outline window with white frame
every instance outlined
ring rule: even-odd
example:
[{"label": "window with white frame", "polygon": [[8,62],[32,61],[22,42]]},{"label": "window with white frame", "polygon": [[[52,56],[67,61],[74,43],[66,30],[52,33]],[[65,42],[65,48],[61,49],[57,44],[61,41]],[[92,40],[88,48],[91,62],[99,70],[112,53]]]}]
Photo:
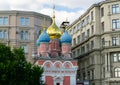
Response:
[{"label": "window with white frame", "polygon": [[77,26],[78,29],[82,28],[81,27],[81,23],[78,23]]},{"label": "window with white frame", "polygon": [[116,52],[118,53],[112,53],[112,57],[114,57],[110,59],[113,59],[113,62],[120,62],[120,52]]},{"label": "window with white frame", "polygon": [[28,53],[28,49],[27,45],[22,45],[21,47],[23,48],[24,52],[24,53]]},{"label": "window with white frame", "polygon": [[115,77],[120,77],[120,68],[115,68],[114,73],[115,71]]},{"label": "window with white frame", "polygon": [[8,17],[0,17],[0,25],[8,25]]},{"label": "window with white frame", "polygon": [[77,27],[75,26],[73,29],[74,34],[77,30]]},{"label": "window with white frame", "polygon": [[20,34],[20,40],[29,40],[29,32],[27,31],[21,31]]},{"label": "window with white frame", "polygon": [[120,28],[120,20],[118,19],[113,19],[112,22],[112,27],[113,29],[117,29]]},{"label": "window with white frame", "polygon": [[91,15],[91,21],[94,19],[93,12],[92,10]]},{"label": "window with white frame", "polygon": [[89,14],[86,18],[86,23],[89,24],[90,22],[90,18]]},{"label": "window with white frame", "polygon": [[117,37],[112,37],[112,46],[116,46],[119,45],[119,38]]},{"label": "window with white frame", "polygon": [[8,39],[8,31],[4,30],[0,30],[0,39]]},{"label": "window with white frame", "polygon": [[119,4],[116,4],[112,5],[112,14],[114,14],[119,13],[120,9],[119,11]]},{"label": "window with white frame", "polygon": [[24,26],[28,26],[30,21],[29,22],[29,18],[27,17],[21,17],[20,20],[20,25]]},{"label": "window with white frame", "polygon": [[82,20],[81,25],[82,29],[85,25],[85,24],[84,20]]},{"label": "window with white frame", "polygon": [[4,39],[8,39],[8,31],[5,30],[3,33],[3,37]]}]

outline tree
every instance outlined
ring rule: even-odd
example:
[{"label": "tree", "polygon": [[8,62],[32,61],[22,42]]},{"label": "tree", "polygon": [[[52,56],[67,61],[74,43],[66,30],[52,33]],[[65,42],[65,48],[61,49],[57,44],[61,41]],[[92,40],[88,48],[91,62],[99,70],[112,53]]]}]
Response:
[{"label": "tree", "polygon": [[25,56],[22,48],[14,48],[12,51],[11,48],[8,46],[6,46],[2,44],[0,44],[0,85],[44,85],[44,83],[42,81],[41,76],[42,78],[43,68],[36,65],[32,65],[32,64],[27,62],[25,58]]}]

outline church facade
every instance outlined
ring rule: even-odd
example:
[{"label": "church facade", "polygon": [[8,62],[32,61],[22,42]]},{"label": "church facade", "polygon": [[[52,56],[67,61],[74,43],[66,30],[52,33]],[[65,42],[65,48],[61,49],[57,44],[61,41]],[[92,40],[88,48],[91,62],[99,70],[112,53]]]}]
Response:
[{"label": "church facade", "polygon": [[72,39],[70,35],[68,34],[67,30],[63,33],[60,28],[59,29],[55,22],[55,15],[53,15],[53,21],[50,27],[47,28],[49,29],[44,28],[37,41],[38,51],[38,59],[35,64],[36,64],[43,67],[44,68],[44,72],[42,78],[44,82],[48,85],[76,85],[76,81],[77,67],[77,61],[72,59],[71,54],[71,43]]}]

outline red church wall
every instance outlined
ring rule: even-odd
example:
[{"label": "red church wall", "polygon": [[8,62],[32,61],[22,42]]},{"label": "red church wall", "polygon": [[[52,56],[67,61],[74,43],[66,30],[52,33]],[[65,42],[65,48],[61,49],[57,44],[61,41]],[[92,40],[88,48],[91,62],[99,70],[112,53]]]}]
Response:
[{"label": "red church wall", "polygon": [[64,81],[63,85],[70,85],[70,76],[66,76],[64,77]]},{"label": "red church wall", "polygon": [[77,61],[72,61],[72,64],[75,66],[77,66]]},{"label": "red church wall", "polygon": [[46,76],[45,80],[46,78],[46,85],[54,85],[53,80],[54,79],[50,76]]},{"label": "red church wall", "polygon": [[44,65],[42,64],[46,61],[42,60],[38,60],[38,65]]}]

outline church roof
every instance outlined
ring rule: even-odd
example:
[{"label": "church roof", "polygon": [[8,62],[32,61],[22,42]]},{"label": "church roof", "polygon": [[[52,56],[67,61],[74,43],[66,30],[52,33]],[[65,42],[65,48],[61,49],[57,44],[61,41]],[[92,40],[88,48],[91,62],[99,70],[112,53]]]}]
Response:
[{"label": "church roof", "polygon": [[72,41],[72,37],[69,35],[67,30],[66,30],[63,35],[62,35],[60,39],[61,41],[61,43],[71,43]]},{"label": "church roof", "polygon": [[39,37],[37,41],[37,45],[40,45],[41,42],[49,42],[50,41],[50,37],[49,36],[46,32],[46,30],[45,28]]}]

